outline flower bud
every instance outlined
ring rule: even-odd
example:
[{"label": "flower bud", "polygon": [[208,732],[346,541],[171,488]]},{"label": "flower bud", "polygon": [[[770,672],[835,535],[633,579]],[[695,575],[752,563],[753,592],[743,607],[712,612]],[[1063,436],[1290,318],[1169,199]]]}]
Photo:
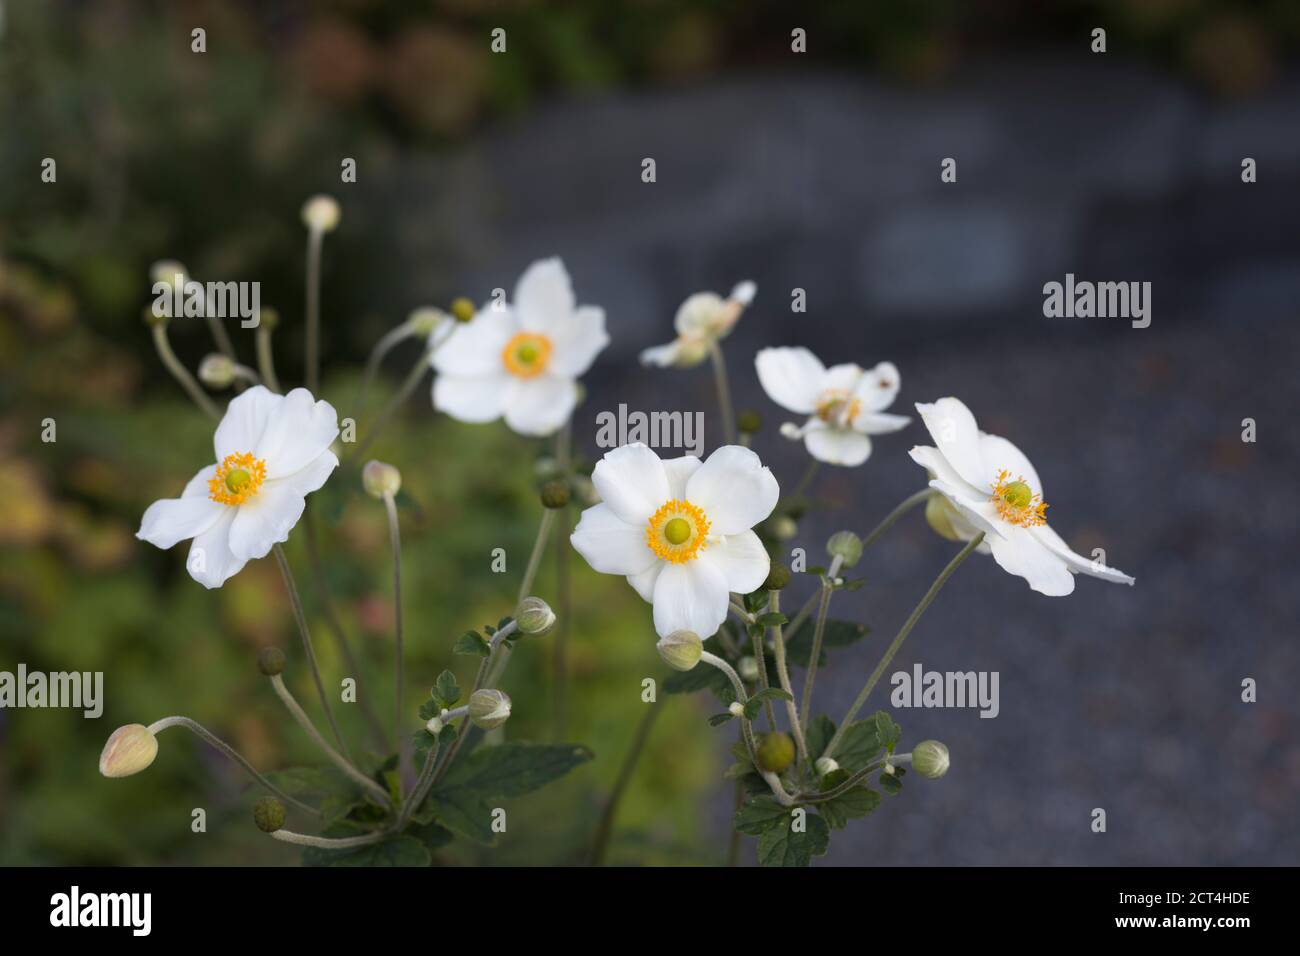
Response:
[{"label": "flower bud", "polygon": [[743,705],[738,701],[734,701],[729,705],[728,709],[731,714],[736,717],[742,717],[745,713]]},{"label": "flower bud", "polygon": [[925,740],[916,745],[912,753],[912,767],[920,775],[929,779],[937,779],[945,775],[949,767],[950,758],[948,748],[941,742],[934,740]]},{"label": "flower bud", "polygon": [[115,730],[106,743],[100,756],[99,769],[102,775],[111,778],[123,777],[135,774],[149,767],[156,757],[158,746],[155,736],[148,728],[140,724],[127,724]]},{"label": "flower bud", "polygon": [[340,209],[336,200],[329,196],[321,194],[309,198],[302,208],[302,218],[305,225],[312,231],[323,233],[330,232],[336,228],[340,219]]},{"label": "flower bud", "polygon": [[574,497],[582,504],[589,507],[601,502],[600,496],[590,478],[585,475],[574,475],[571,480],[571,486]]},{"label": "flower bud", "polygon": [[235,363],[225,355],[212,353],[205,356],[200,362],[197,373],[200,381],[211,388],[222,389],[230,387],[235,379]]},{"label": "flower bud", "polygon": [[883,774],[891,776],[895,775],[895,767],[891,762],[886,762],[882,770]]},{"label": "flower bud", "polygon": [[754,656],[747,655],[741,657],[737,663],[737,671],[739,676],[746,682],[752,682],[757,680],[759,676],[759,669],[757,661]]},{"label": "flower bud", "polygon": [[689,671],[699,663],[703,650],[703,642],[696,633],[686,630],[678,630],[657,641],[656,648],[662,659],[672,668],[679,671]]},{"label": "flower bud", "polygon": [[773,562],[770,566],[768,575],[760,589],[771,591],[778,591],[783,589],[790,583],[791,573],[788,567],[780,563]]},{"label": "flower bud", "polygon": [[833,758],[827,757],[820,757],[815,761],[814,768],[819,776],[825,776],[839,769],[839,764]]},{"label": "flower bud", "polygon": [[150,278],[153,283],[163,283],[174,287],[178,285],[182,286],[188,278],[188,271],[183,264],[175,260],[159,260],[150,266]]},{"label": "flower bud", "polygon": [[279,647],[267,646],[260,651],[257,658],[257,665],[260,672],[264,675],[269,677],[281,674],[285,666],[286,656]]},{"label": "flower bud", "polygon": [[926,521],[935,532],[945,539],[952,541],[962,540],[955,530],[953,522],[954,518],[961,517],[945,496],[941,494],[935,494],[930,496],[926,503],[925,512]]},{"label": "flower bud", "polygon": [[752,410],[744,410],[739,413],[737,420],[737,424],[738,430],[742,433],[752,434],[756,433],[760,430],[762,421],[760,414],[756,411]]},{"label": "flower bud", "polygon": [[431,307],[423,307],[412,310],[406,322],[407,327],[413,335],[426,338],[431,335],[447,316],[442,310]]},{"label": "flower bud", "polygon": [[467,323],[473,319],[477,311],[473,302],[469,299],[465,297],[458,297],[451,303],[451,313],[456,320],[462,323]]},{"label": "flower bud", "polygon": [[787,515],[781,515],[772,520],[772,532],[778,541],[787,541],[794,538],[798,533],[798,524],[793,518]]},{"label": "flower bud", "polygon": [[833,557],[840,557],[843,566],[851,568],[860,560],[863,548],[862,541],[855,533],[846,530],[838,532],[831,537],[827,544],[827,551]]},{"label": "flower bud", "polygon": [[558,479],[546,482],[542,487],[540,494],[541,502],[545,508],[553,510],[564,508],[569,503],[570,493],[567,482]]},{"label": "flower bud", "polygon": [[426,724],[426,730],[432,735],[436,737],[440,734],[444,726],[444,722],[439,714],[429,719]]},{"label": "flower bud", "polygon": [[285,809],[282,803],[274,797],[268,796],[260,799],[254,804],[253,811],[254,822],[259,829],[267,833],[272,833],[282,828],[285,821]]},{"label": "flower bud", "polygon": [[527,635],[542,636],[549,632],[556,622],[556,616],[550,607],[542,598],[530,596],[523,599],[516,609],[515,618],[520,632]]},{"label": "flower bud", "polygon": [[783,772],[795,760],[795,745],[790,735],[783,732],[772,732],[763,735],[758,744],[757,751],[758,765],[762,770],[777,773]]},{"label": "flower bud", "polygon": [[490,730],[502,726],[510,718],[512,705],[510,697],[502,691],[494,689],[480,689],[471,694],[468,704],[468,715],[470,720],[481,729]]},{"label": "flower bud", "polygon": [[784,422],[779,429],[779,434],[783,437],[789,440],[797,440],[803,437],[803,429],[795,423],[789,422]]},{"label": "flower bud", "polygon": [[371,460],[364,467],[362,473],[362,480],[365,491],[373,497],[382,500],[388,495],[396,495],[401,486],[401,475],[399,470],[395,467],[376,460]]},{"label": "flower bud", "polygon": [[280,315],[277,309],[268,306],[260,307],[258,315],[258,329],[264,329],[269,332],[275,329],[280,324]]}]

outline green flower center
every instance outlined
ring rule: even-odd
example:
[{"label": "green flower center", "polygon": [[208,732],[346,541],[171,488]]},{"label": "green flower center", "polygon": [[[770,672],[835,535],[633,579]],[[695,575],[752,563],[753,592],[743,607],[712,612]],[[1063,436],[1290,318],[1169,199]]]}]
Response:
[{"label": "green flower center", "polygon": [[1029,485],[1021,481],[1014,481],[1005,485],[1002,491],[1002,499],[1014,509],[1022,509],[1028,506],[1034,497]]},{"label": "green flower center", "polygon": [[664,537],[673,545],[679,545],[685,542],[691,535],[690,524],[683,518],[672,518],[665,526],[663,530]]},{"label": "green flower center", "polygon": [[230,493],[237,495],[247,487],[252,481],[252,476],[247,470],[240,468],[236,468],[230,470],[225,477],[225,484]]}]

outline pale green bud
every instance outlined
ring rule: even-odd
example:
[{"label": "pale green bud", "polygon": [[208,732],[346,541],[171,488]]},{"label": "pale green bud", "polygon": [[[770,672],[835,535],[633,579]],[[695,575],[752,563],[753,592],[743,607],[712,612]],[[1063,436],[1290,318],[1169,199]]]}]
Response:
[{"label": "pale green bud", "polygon": [[815,762],[814,766],[816,771],[819,776],[825,776],[839,769],[839,764],[833,758],[827,757],[820,757]]},{"label": "pale green bud", "polygon": [[339,222],[341,215],[339,204],[332,197],[325,195],[316,195],[307,200],[302,209],[302,218],[305,225],[314,232],[326,233],[335,229]]},{"label": "pale green bud", "polygon": [[679,671],[689,671],[699,663],[703,652],[703,642],[696,633],[686,630],[678,630],[658,640],[656,647],[661,658],[672,668]]},{"label": "pale green bud", "polygon": [[530,596],[523,599],[517,607],[515,618],[520,632],[526,635],[543,636],[551,630],[556,621],[556,615],[548,604],[541,598],[534,596]]},{"label": "pale green bud", "polygon": [[494,689],[480,689],[471,694],[468,705],[468,717],[475,725],[486,730],[494,729],[503,725],[510,718],[512,705],[510,697],[502,691]]},{"label": "pale green bud", "polygon": [[439,309],[431,307],[423,307],[413,310],[407,320],[407,326],[414,335],[427,338],[448,317],[446,313]]},{"label": "pale green bud", "polygon": [[734,701],[729,705],[728,709],[731,714],[736,717],[741,717],[745,714],[744,706],[738,701]]},{"label": "pale green bud", "polygon": [[157,755],[158,747],[155,735],[142,724],[127,724],[114,731],[104,746],[99,762],[99,769],[102,775],[110,778],[125,777],[142,771],[151,765]]},{"label": "pale green bud", "polygon": [[912,753],[912,766],[915,771],[922,776],[931,779],[937,779],[945,775],[949,767],[950,757],[948,748],[941,742],[934,740],[926,740],[916,745]]},{"label": "pale green bud", "polygon": [[259,829],[267,833],[272,833],[282,828],[285,821],[285,809],[282,803],[274,797],[268,796],[259,799],[254,805],[253,812],[254,822]]},{"label": "pale green bud", "polygon": [[388,495],[396,495],[401,486],[401,473],[396,467],[372,459],[364,467],[362,473],[362,479],[364,490],[374,498],[382,500]]},{"label": "pale green bud", "polygon": [[742,679],[748,682],[752,682],[758,679],[759,673],[759,669],[757,661],[755,657],[746,655],[740,658],[737,664],[737,672]]},{"label": "pale green bud", "polygon": [[230,387],[235,380],[235,363],[225,355],[214,353],[205,356],[200,362],[197,373],[200,381],[211,388],[222,389]]},{"label": "pale green bud", "polygon": [[846,530],[838,532],[831,537],[827,544],[827,551],[833,557],[839,557],[844,567],[852,568],[861,558],[863,547],[861,539],[855,533]]}]

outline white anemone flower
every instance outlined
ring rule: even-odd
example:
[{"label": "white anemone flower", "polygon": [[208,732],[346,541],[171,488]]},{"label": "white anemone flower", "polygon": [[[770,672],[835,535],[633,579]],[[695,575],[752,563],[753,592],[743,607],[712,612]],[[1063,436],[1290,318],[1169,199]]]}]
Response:
[{"label": "white anemone flower", "polygon": [[726,617],[731,593],[747,594],[760,587],[770,571],[770,558],[752,528],[770,515],[780,495],[777,481],[752,450],[737,445],[719,447],[703,463],[693,455],[664,461],[642,443],[613,448],[595,467],[591,479],[603,502],[585,510],[571,538],[574,547],[597,572],[622,575],[653,608],[654,626],[661,637],[686,629],[705,639],[716,633]]},{"label": "white anemone flower", "polygon": [[714,292],[699,293],[691,296],[679,307],[674,320],[674,326],[678,334],[673,342],[643,350],[640,357],[641,363],[648,366],[689,368],[698,365],[708,357],[711,345],[728,335],[745,309],[752,301],[756,293],[756,285],[751,281],[745,281],[736,285],[726,300]]},{"label": "white anemone flower", "polygon": [[782,426],[781,434],[794,440],[802,438],[809,453],[817,460],[841,466],[859,466],[868,459],[872,451],[871,435],[896,432],[912,421],[909,417],[886,413],[900,388],[900,375],[893,363],[883,362],[868,370],[854,364],[840,364],[827,369],[813,353],[805,348],[764,348],[756,356],[755,363],[760,383],[773,401],[790,411],[810,416],[802,426],[790,422]]},{"label": "white anemone flower", "polygon": [[948,397],[931,404],[915,405],[937,446],[915,446],[909,455],[931,474],[930,486],[942,494],[955,513],[948,513],[948,529],[967,542],[981,530],[986,535],[978,550],[990,554],[1005,571],[1025,579],[1033,590],[1053,597],[1072,594],[1075,574],[1082,573],[1116,583],[1134,584],[1133,577],[1076,553],[1046,524],[1043,486],[1032,463],[1007,439],[980,431],[970,410],[959,399]]},{"label": "white anemone flower", "polygon": [[205,466],[188,482],[179,498],[158,500],[145,511],[137,537],[166,550],[183,540],[193,539],[186,565],[192,577],[207,588],[220,587],[249,561],[266,555],[274,544],[285,541],[304,511],[306,495],[320,488],[340,462],[330,448],[339,433],[336,411],[327,401],[316,401],[308,390],[299,388],[281,396],[258,384],[232,399],[214,435],[216,464]]},{"label": "white anemone flower", "polygon": [[433,386],[433,406],[458,420],[473,423],[488,423],[504,416],[507,425],[517,433],[532,436],[552,435],[568,421],[581,395],[577,379],[588,370],[598,353],[608,344],[603,308],[577,305],[569,276],[559,257],[531,264],[516,284],[513,304],[492,303],[482,308],[469,322],[456,327],[432,356],[432,363],[438,374]]}]

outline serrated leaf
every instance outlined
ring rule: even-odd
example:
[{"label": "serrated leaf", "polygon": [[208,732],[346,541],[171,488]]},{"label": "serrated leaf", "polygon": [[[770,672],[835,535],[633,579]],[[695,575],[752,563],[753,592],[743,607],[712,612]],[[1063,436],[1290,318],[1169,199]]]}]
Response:
[{"label": "serrated leaf", "polygon": [[819,715],[808,722],[805,732],[805,740],[809,755],[813,761],[819,758],[824,752],[827,745],[835,733],[836,726],[830,718],[824,715]]},{"label": "serrated leaf", "polygon": [[733,819],[733,826],[738,832],[749,835],[759,835],[773,828],[787,827],[791,818],[791,808],[784,807],[770,795],[760,796],[742,805],[736,812]]},{"label": "serrated leaf", "polygon": [[756,623],[764,627],[771,627],[787,624],[789,620],[783,613],[777,612],[770,612],[761,615],[756,619]]},{"label": "serrated leaf", "polygon": [[406,833],[421,842],[430,853],[434,852],[452,842],[455,836],[453,832],[434,822],[427,822],[408,827]]},{"label": "serrated leaf", "polygon": [[829,829],[826,821],[815,813],[808,813],[805,819],[804,832],[794,832],[790,824],[769,829],[760,834],[758,842],[758,861],[760,866],[777,867],[808,867],[813,857],[825,854],[829,846]]},{"label": "serrated leaf", "polygon": [[743,596],[743,605],[748,612],[752,613],[757,613],[768,605],[770,598],[770,592],[761,589]]},{"label": "serrated leaf", "polygon": [[462,790],[486,797],[512,797],[529,793],[566,774],[574,768],[592,759],[593,753],[583,746],[522,743],[509,743],[479,750],[465,759],[458,758],[435,792],[443,793],[454,790]]},{"label": "serrated leaf", "polygon": [[734,715],[728,712],[711,715],[708,719],[708,722],[711,727],[718,727],[734,719]]},{"label": "serrated leaf", "polygon": [[441,701],[443,707],[450,708],[459,700],[461,693],[457,678],[450,670],[444,670],[438,677],[434,685],[432,696]]},{"label": "serrated leaf", "polygon": [[745,705],[745,714],[748,719],[752,720],[757,717],[765,701],[772,700],[779,700],[786,701],[793,700],[793,696],[782,689],[773,687],[761,689],[748,698]]},{"label": "serrated leaf", "polygon": [[[826,663],[826,653],[828,649],[846,647],[865,637],[870,632],[866,626],[853,622],[836,619],[827,619],[824,629],[821,655],[818,662],[819,666]],[[787,659],[790,664],[802,667],[807,667],[811,652],[815,628],[815,622],[811,616],[804,620],[796,632],[785,635]]]},{"label": "serrated leaf", "polygon": [[496,833],[492,829],[492,813],[494,808],[483,796],[464,789],[456,789],[431,794],[427,800],[428,815],[439,824],[455,834],[485,845],[495,844]]},{"label": "serrated leaf", "polygon": [[906,769],[902,767],[896,766],[893,774],[880,774],[879,783],[883,791],[887,794],[893,796],[902,790],[902,778],[906,773]]},{"label": "serrated leaf", "polygon": [[754,765],[748,761],[732,763],[724,772],[724,779],[737,780],[755,773]]},{"label": "serrated leaf", "polygon": [[864,786],[857,786],[832,800],[817,803],[818,813],[824,817],[831,828],[840,830],[846,825],[848,820],[863,817],[876,809],[882,801],[880,794]]},{"label": "serrated leaf", "polygon": [[478,655],[486,658],[490,653],[490,644],[478,632],[468,631],[461,635],[453,646],[453,653],[460,654]]},{"label": "serrated leaf", "polygon": [[710,690],[721,696],[724,690],[734,696],[730,683],[727,677],[715,667],[705,664],[700,664],[688,671],[674,671],[661,681],[661,688],[665,693],[674,694],[692,693],[702,690]]}]

